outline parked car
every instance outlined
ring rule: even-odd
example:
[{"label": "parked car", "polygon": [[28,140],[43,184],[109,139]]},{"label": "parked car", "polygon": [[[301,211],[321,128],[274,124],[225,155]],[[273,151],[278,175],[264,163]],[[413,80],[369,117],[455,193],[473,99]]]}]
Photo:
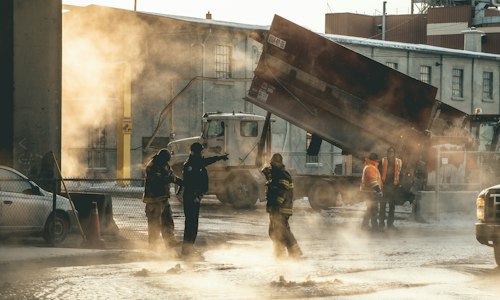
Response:
[{"label": "parked car", "polygon": [[14,236],[42,236],[48,242],[59,243],[63,242],[69,233],[75,228],[77,220],[77,211],[74,212],[70,201],[66,198],[56,194],[56,204],[55,219],[53,212],[53,194],[41,188],[27,177],[16,170],[5,166],[0,166],[0,235],[9,237]]},{"label": "parked car", "polygon": [[477,217],[478,221],[475,226],[476,228],[476,239],[482,244],[493,247],[495,259],[498,266],[500,266],[500,185],[495,185],[480,192],[476,201],[477,211]]}]

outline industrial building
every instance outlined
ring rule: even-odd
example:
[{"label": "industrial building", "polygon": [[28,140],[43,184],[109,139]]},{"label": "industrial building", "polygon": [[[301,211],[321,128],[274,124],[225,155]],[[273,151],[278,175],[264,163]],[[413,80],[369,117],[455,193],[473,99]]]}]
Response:
[{"label": "industrial building", "polygon": [[[79,7],[65,6],[62,18],[62,43],[61,126],[47,127],[43,130],[61,130],[61,161],[64,177],[109,178],[141,178],[144,164],[154,152],[172,140],[199,135],[201,130],[201,117],[204,112],[218,111],[229,112],[246,112],[264,115],[264,111],[243,100],[249,87],[261,50],[261,45],[249,37],[253,31],[266,31],[268,27],[219,21],[208,14],[202,18],[152,14],[95,6]],[[372,39],[356,37],[352,32],[332,32],[331,17],[328,13],[324,36],[397,70],[437,87],[437,99],[471,114],[477,107],[485,113],[500,113],[500,54],[485,53],[484,34],[467,26],[455,38],[471,48],[444,47],[417,40],[397,42],[388,32],[386,40],[374,39],[372,32],[367,35]],[[36,133],[37,139],[29,142],[16,129],[2,149],[15,148],[11,164],[28,174],[33,166],[38,165],[45,151],[52,149],[52,144],[32,147],[30,143],[43,144],[44,140]],[[273,151],[283,152],[290,157],[305,156],[308,133],[276,117],[273,127]],[[308,159],[298,159],[299,163],[289,165],[303,173],[332,173],[343,163],[340,149],[324,143],[317,164],[304,163]],[[20,125],[19,110],[27,110],[29,105],[17,106],[19,97],[13,97],[14,123],[9,126],[19,128],[38,123],[34,112]],[[15,61],[13,69],[29,75],[29,68],[20,68],[22,61]],[[55,110],[58,106],[57,97],[49,96],[47,101]],[[57,113],[48,112],[51,120],[58,121]],[[56,81],[57,77],[32,77]],[[20,159],[20,150],[29,160]],[[487,35],[487,43],[496,40]],[[421,13],[414,18],[425,18]],[[373,25],[380,22],[372,18]],[[393,20],[388,16],[388,25]],[[349,22],[356,28],[356,22]]]}]

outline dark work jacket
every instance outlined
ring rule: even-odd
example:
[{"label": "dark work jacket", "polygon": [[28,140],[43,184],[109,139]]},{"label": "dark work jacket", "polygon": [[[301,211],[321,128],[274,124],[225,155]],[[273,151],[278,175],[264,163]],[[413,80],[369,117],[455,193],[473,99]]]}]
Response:
[{"label": "dark work jacket", "polygon": [[270,178],[267,183],[267,193],[266,197],[267,199],[266,210],[269,212],[278,211],[283,214],[292,215],[293,201],[293,184],[292,179],[290,173],[286,170],[284,165],[277,167],[271,167],[271,174]]},{"label": "dark work jacket", "polygon": [[147,164],[145,171],[146,178],[143,202],[148,203],[168,200],[170,194],[169,185],[171,183],[175,183],[181,185],[182,181],[179,177],[175,176],[168,163],[164,166],[158,163],[153,159]]},{"label": "dark work jacket", "polygon": [[200,196],[204,194],[208,191],[208,186],[209,182],[206,167],[207,166],[218,161],[222,159],[222,156],[215,156],[206,158],[202,156],[198,156],[190,155],[183,167],[183,171],[184,193],[191,193],[197,196]]}]

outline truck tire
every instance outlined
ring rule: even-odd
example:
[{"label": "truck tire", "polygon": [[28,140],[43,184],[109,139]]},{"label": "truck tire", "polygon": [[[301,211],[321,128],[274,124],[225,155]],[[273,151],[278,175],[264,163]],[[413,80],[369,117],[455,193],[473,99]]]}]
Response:
[{"label": "truck tire", "polygon": [[223,201],[220,202],[231,204],[235,208],[250,208],[254,206],[257,201],[259,196],[259,192],[258,185],[256,181],[251,175],[247,173],[236,172],[234,173],[230,173],[226,182],[225,195],[219,198]]},{"label": "truck tire", "polygon": [[332,207],[336,205],[336,191],[332,185],[327,182],[318,182],[313,185],[309,190],[308,195],[308,199],[311,207],[316,210],[322,209],[326,209]]},{"label": "truck tire", "polygon": [[498,266],[500,267],[500,241],[499,241],[495,243],[493,247],[494,247],[494,252],[495,260]]}]

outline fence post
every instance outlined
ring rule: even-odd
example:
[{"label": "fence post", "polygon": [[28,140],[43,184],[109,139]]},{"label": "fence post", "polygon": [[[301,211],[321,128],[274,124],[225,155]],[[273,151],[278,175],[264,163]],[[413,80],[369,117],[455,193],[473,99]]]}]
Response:
[{"label": "fence post", "polygon": [[439,181],[440,175],[440,170],[441,156],[441,152],[440,147],[437,147],[436,168],[436,185],[435,192],[436,190],[435,197],[435,208],[436,220],[439,221],[439,211],[440,192],[440,179]]},{"label": "fence post", "polygon": [[51,233],[50,238],[50,242],[52,246],[55,246],[54,237],[55,232],[56,214],[56,210],[57,192],[56,194],[57,188],[57,178],[55,177],[53,177],[53,189],[54,187],[52,194],[53,194],[52,221],[50,231]]}]

